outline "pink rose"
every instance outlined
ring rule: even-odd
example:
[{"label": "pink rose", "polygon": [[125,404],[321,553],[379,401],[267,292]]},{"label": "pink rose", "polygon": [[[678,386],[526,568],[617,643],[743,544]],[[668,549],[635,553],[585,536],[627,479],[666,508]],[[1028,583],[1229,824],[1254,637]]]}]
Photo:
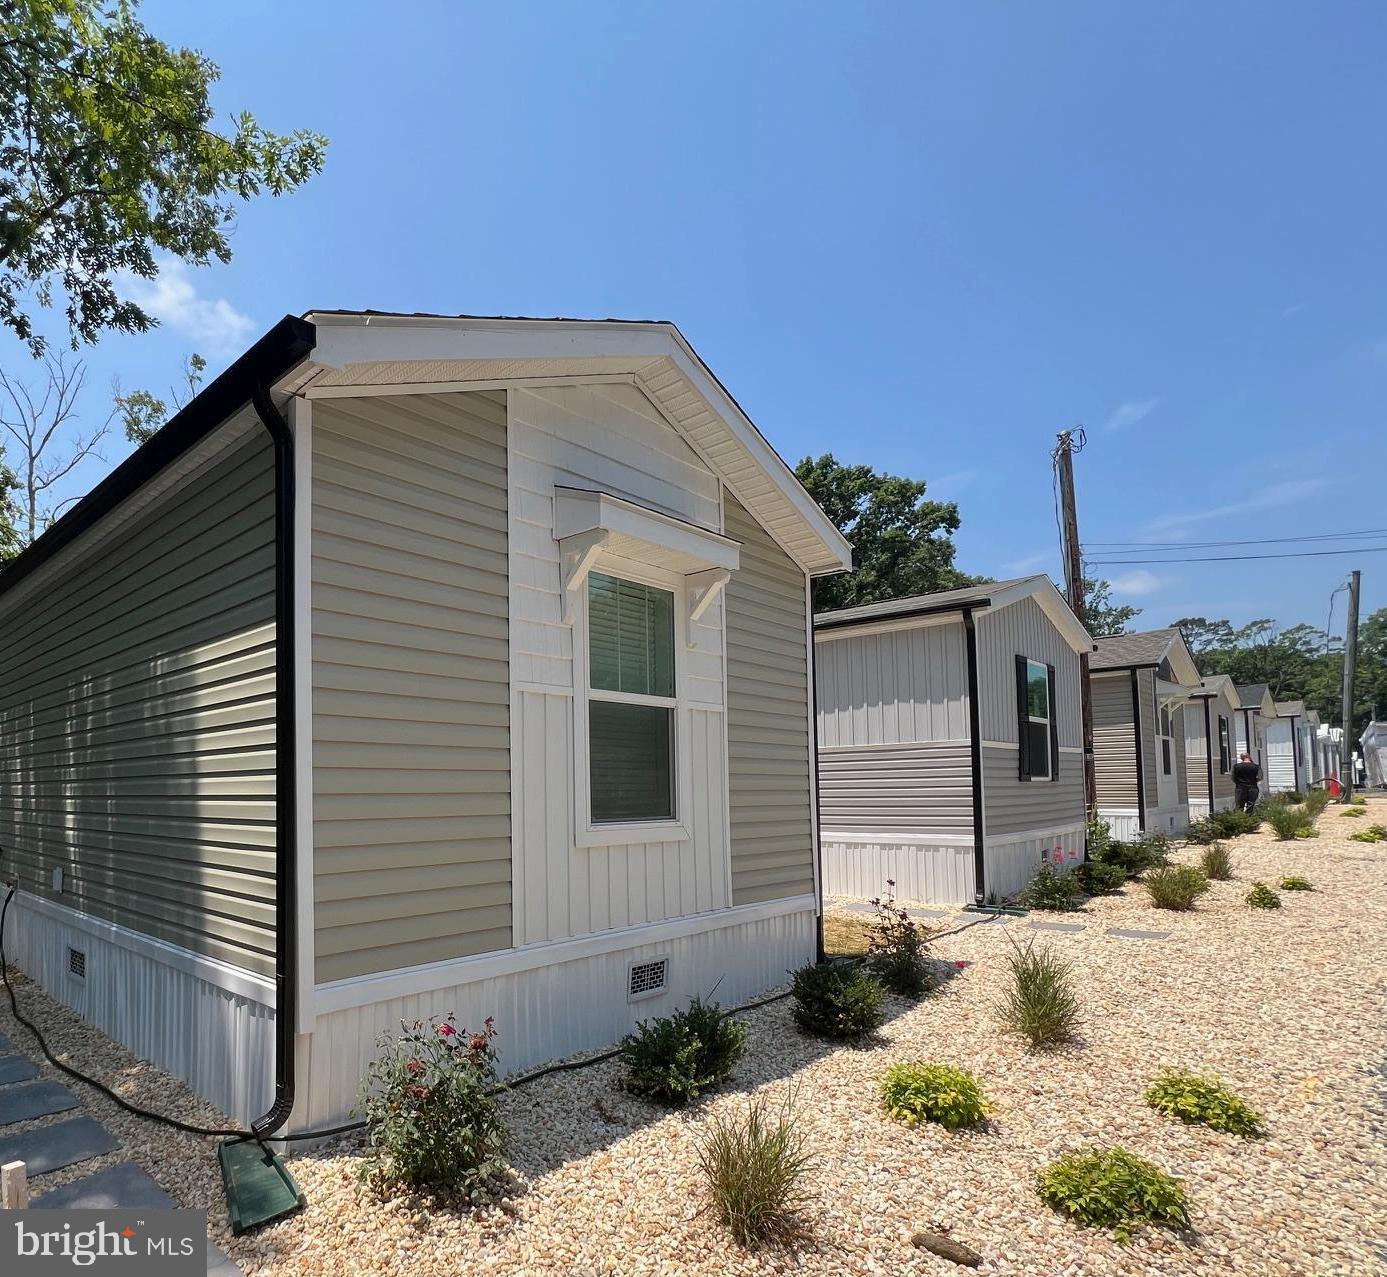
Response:
[{"label": "pink rose", "polygon": [[456,1036],[456,1030],[451,1024],[445,1023],[437,1026],[437,1032],[440,1037],[449,1038]]}]

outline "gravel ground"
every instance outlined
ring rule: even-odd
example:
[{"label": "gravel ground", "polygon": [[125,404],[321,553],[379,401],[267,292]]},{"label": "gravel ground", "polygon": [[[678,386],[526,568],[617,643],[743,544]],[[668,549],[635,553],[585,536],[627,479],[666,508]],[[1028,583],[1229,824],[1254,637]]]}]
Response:
[{"label": "gravel ground", "polygon": [[[1387,957],[1387,844],[1355,844],[1345,834],[1387,819],[1387,800],[1376,799],[1362,821],[1327,812],[1319,838],[1287,845],[1262,834],[1233,841],[1235,881],[1216,884],[1191,915],[1152,910],[1138,885],[1064,919],[1087,924],[1083,933],[1033,933],[1023,921],[987,922],[937,944],[937,956],[972,964],[923,1004],[895,1003],[878,1039],[863,1049],[833,1049],[795,1033],[784,1002],[748,1014],[749,1052],[732,1087],[689,1114],[669,1115],[617,1090],[613,1063],[552,1077],[502,1098],[519,1182],[509,1202],[475,1215],[377,1199],[356,1188],[357,1156],[349,1140],[292,1159],[310,1203],[306,1212],[249,1238],[227,1241],[211,1147],[131,1119],[84,1087],[83,1097],[167,1189],[189,1205],[212,1208],[213,1236],[252,1277],[372,1273],[613,1274],[719,1275],[733,1273],[913,1274],[960,1271],[910,1244],[914,1230],[944,1231],[984,1253],[984,1272],[1014,1274],[1245,1274],[1329,1277],[1387,1272],[1387,1127],[1383,1110]],[[694,1137],[712,1112],[737,1111],[753,1091],[789,1101],[815,1146],[814,1203],[798,1248],[740,1252],[710,1217],[694,1158]],[[1185,1179],[1194,1218],[1190,1233],[1143,1232],[1129,1248],[1056,1216],[1034,1196],[1033,1176],[1049,1158],[1084,1142],[1121,1143]],[[1037,1057],[998,1032],[991,1005],[1001,987],[1009,936],[1052,945],[1072,961],[1086,1005],[1082,1042],[1070,1050]],[[977,1072],[995,1111],[988,1129],[968,1134],[898,1127],[879,1113],[875,1086],[890,1062],[913,1058],[946,1061]],[[1266,1116],[1270,1137],[1255,1144],[1159,1118],[1140,1100],[1148,1079],[1165,1065],[1213,1069]],[[103,1057],[133,1096],[216,1119],[181,1088],[68,1017],[54,1038],[87,1061]],[[1315,894],[1283,893],[1281,911],[1250,911],[1242,901],[1254,878],[1274,883],[1290,872],[1311,878]],[[1171,931],[1164,942],[1107,937],[1108,926]],[[0,1014],[0,1027],[23,1050],[29,1038]]]}]

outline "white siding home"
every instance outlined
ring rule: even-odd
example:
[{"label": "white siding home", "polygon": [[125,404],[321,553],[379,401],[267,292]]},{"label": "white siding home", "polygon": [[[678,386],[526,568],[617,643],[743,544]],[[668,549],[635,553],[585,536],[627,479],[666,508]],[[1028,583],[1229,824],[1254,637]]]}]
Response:
[{"label": "white siding home", "polygon": [[407,1018],[452,1012],[471,1026],[494,1014],[507,1070],[613,1042],[636,1023],[713,989],[730,1004],[772,986],[815,955],[818,918],[809,582],[850,567],[849,546],[673,325],[320,312],[281,322],[0,575],[0,838],[4,874],[19,881],[6,936],[11,958],[62,1001],[244,1122],[303,1131],[345,1116],[380,1034]]},{"label": "white siding home", "polygon": [[1190,819],[1196,819],[1233,807],[1235,799],[1231,768],[1236,760],[1235,723],[1241,705],[1232,680],[1226,674],[1203,678],[1183,710]]},{"label": "white siding home", "polygon": [[1320,724],[1318,712],[1312,709],[1307,708],[1303,719],[1299,725],[1300,736],[1300,755],[1303,760],[1303,779],[1307,787],[1317,787],[1323,780],[1325,775],[1322,754],[1317,741]]},{"label": "white siding home", "polygon": [[1268,721],[1266,742],[1267,762],[1265,770],[1266,787],[1271,793],[1300,791],[1307,783],[1303,728],[1305,708],[1301,700],[1275,702],[1275,715]]},{"label": "white siding home", "polygon": [[1076,862],[1082,856],[1085,824],[1079,658],[1092,642],[1048,577],[1036,576],[815,614],[819,797],[824,886],[826,893],[868,898],[883,893],[890,878],[901,900],[954,904],[1005,898],[1022,890],[1041,862],[1057,848]]},{"label": "white siding home", "polygon": [[1261,791],[1267,793],[1267,757],[1266,744],[1268,725],[1277,716],[1274,701],[1267,684],[1238,685],[1235,689],[1239,700],[1236,735],[1236,751],[1239,757],[1247,752],[1261,769]]},{"label": "white siding home", "polygon": [[1092,698],[1098,811],[1117,838],[1130,839],[1147,832],[1179,832],[1188,825],[1190,789],[1186,758],[1185,709],[1202,682],[1182,634],[1176,627],[1098,638],[1090,665],[1090,693]]}]

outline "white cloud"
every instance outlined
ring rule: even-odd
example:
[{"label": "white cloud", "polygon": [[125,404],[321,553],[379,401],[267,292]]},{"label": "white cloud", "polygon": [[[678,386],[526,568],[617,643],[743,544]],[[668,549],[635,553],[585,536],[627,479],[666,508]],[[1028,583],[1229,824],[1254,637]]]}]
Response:
[{"label": "white cloud", "polygon": [[1126,429],[1139,423],[1152,413],[1160,403],[1158,396],[1149,399],[1136,401],[1124,401],[1117,407],[1104,423],[1102,429],[1107,432],[1114,432]]},{"label": "white cloud", "polygon": [[1303,312],[1306,308],[1306,303],[1297,303],[1284,307],[1279,313],[1279,317],[1283,320],[1288,319],[1299,313]]},{"label": "white cloud", "polygon": [[1058,556],[1057,553],[1041,552],[1002,564],[1002,570],[1015,575],[1023,575],[1056,560]]},{"label": "white cloud", "polygon": [[1187,537],[1187,525],[1234,517],[1296,504],[1322,493],[1330,484],[1326,477],[1286,480],[1270,484],[1241,501],[1199,509],[1173,512],[1157,517],[1146,526],[1149,533],[1161,533],[1171,540]]},{"label": "white cloud", "polygon": [[225,299],[200,296],[192,272],[181,259],[169,257],[160,260],[158,274],[153,281],[122,271],[117,282],[121,293],[161,321],[190,339],[197,346],[212,354],[236,353],[248,342],[254,330],[255,322]]},{"label": "white cloud", "polygon": [[1134,597],[1141,597],[1151,594],[1173,582],[1169,579],[1160,577],[1145,568],[1139,568],[1108,579],[1109,583],[1116,594]]}]

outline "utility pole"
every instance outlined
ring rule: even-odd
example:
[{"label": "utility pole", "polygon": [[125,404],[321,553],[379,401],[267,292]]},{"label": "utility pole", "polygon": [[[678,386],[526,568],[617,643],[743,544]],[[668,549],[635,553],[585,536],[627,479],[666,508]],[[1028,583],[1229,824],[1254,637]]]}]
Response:
[{"label": "utility pole", "polygon": [[[1062,512],[1064,560],[1068,603],[1078,620],[1087,628],[1082,560],[1078,529],[1073,468],[1073,454],[1075,450],[1075,432],[1066,430],[1059,433],[1053,457],[1059,480]],[[1086,811],[1090,822],[1096,817],[1097,805],[1092,706],[1090,691],[1090,657],[1086,651],[1080,655],[1080,685]],[[1082,448],[1085,439],[1081,428],[1078,447]]]},{"label": "utility pole", "polygon": [[1342,692],[1341,780],[1342,784],[1341,803],[1352,802],[1353,780],[1353,750],[1352,729],[1354,709],[1354,687],[1356,672],[1360,585],[1361,572],[1355,569],[1351,573],[1350,581]]}]

